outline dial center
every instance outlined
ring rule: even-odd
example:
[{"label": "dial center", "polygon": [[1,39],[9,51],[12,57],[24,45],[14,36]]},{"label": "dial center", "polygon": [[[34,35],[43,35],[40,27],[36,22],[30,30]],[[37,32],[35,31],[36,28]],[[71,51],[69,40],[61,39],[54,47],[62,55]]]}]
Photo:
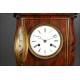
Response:
[{"label": "dial center", "polygon": [[48,42],[46,41],[48,40],[44,40],[44,43]]}]

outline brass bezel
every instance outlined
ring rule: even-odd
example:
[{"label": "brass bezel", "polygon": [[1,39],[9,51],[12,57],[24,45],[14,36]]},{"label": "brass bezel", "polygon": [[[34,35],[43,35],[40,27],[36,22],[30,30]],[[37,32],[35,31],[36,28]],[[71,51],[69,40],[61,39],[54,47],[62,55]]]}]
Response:
[{"label": "brass bezel", "polygon": [[[63,45],[63,37],[61,31],[57,28],[59,27],[56,27],[50,24],[45,24],[41,25],[37,25],[37,26],[33,28],[29,34],[29,41],[28,39],[29,43],[28,41],[29,45],[29,49],[32,54],[36,57],[42,59],[47,59],[55,57],[61,50]],[[56,29],[60,35],[61,41],[60,46],[56,52],[51,55],[47,56],[43,56],[39,55],[35,52],[34,51],[31,47],[30,42],[30,37],[33,31],[39,27],[44,26],[45,26],[45,25]]]}]

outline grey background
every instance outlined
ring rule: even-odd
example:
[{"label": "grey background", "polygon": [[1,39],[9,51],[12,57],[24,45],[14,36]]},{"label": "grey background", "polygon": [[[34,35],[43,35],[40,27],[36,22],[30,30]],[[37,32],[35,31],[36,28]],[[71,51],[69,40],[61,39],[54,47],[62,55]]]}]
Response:
[{"label": "grey background", "polygon": [[[16,28],[16,19],[14,18],[12,13],[0,13],[0,65],[3,66],[15,66],[16,65],[15,56],[13,48],[14,40],[14,35]],[[75,50],[76,57],[74,65],[78,66],[79,64],[80,66],[80,43],[79,45],[80,41],[80,13],[79,15],[78,13],[77,18],[74,19],[74,28],[77,42],[76,45],[76,52]]]},{"label": "grey background", "polygon": [[80,66],[80,13],[76,16],[78,17],[74,19],[74,28],[76,37],[75,35],[76,39],[77,42],[76,43],[76,49],[75,53],[76,57],[74,65],[79,66]]},{"label": "grey background", "polygon": [[5,66],[12,65],[16,65],[15,57],[14,53],[13,46],[14,35],[16,27],[16,20],[13,16],[13,14],[9,13],[4,13],[6,14],[2,13],[0,15],[0,65],[4,65],[2,66],[7,65]]}]

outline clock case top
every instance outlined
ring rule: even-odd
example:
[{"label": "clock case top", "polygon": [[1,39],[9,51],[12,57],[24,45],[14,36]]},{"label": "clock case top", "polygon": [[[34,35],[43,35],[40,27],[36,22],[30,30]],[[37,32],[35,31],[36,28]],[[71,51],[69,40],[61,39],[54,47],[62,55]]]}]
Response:
[{"label": "clock case top", "polygon": [[20,17],[24,17],[37,16],[37,17],[44,16],[54,16],[63,17],[61,16],[70,17],[77,17],[77,13],[14,13],[14,17],[19,18]]},{"label": "clock case top", "polygon": [[[75,37],[73,25],[73,21],[76,16],[76,13],[18,13],[13,15],[16,17],[16,26],[17,28],[15,29],[19,29],[18,28],[21,24],[21,18],[24,18],[24,22],[28,33],[31,32],[32,29],[37,25],[50,24],[54,26],[57,26],[60,30],[63,36],[64,41],[63,43],[63,47],[59,54],[54,57],[50,59],[45,60],[41,59],[38,58],[31,54],[31,53],[28,49],[28,52],[26,60],[24,63],[24,65],[39,66],[44,66],[42,65],[48,66],[53,65],[57,66],[60,65],[58,66],[63,65],[72,65],[74,64],[75,54],[74,55],[75,51]],[[19,65],[18,63],[17,61],[17,65]]]}]

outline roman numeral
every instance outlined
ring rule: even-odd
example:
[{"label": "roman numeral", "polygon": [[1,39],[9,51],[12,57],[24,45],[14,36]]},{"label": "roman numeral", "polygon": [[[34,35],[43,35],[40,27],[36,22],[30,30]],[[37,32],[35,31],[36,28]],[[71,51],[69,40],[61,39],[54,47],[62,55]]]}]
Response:
[{"label": "roman numeral", "polygon": [[41,48],[37,51],[40,52]]},{"label": "roman numeral", "polygon": [[46,28],[44,28],[44,32],[46,32]]},{"label": "roman numeral", "polygon": [[54,40],[54,42],[58,42],[58,40]]},{"label": "roman numeral", "polygon": [[31,42],[35,42],[37,41],[33,41]]},{"label": "roman numeral", "polygon": [[53,38],[56,38],[57,36],[58,35],[53,35]]},{"label": "roman numeral", "polygon": [[38,31],[40,34],[42,33],[38,30]]}]

